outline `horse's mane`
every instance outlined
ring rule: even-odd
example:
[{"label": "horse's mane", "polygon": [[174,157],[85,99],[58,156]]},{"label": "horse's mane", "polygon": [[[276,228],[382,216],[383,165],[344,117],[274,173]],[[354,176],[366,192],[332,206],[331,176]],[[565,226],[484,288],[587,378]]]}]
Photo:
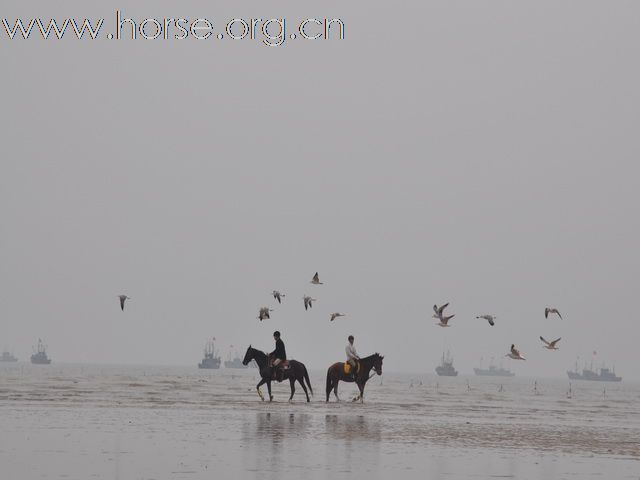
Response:
[{"label": "horse's mane", "polygon": [[360,359],[361,361],[365,361],[374,359],[375,358],[380,357],[380,354],[377,352],[373,354],[366,357]]},{"label": "horse's mane", "polygon": [[267,358],[267,354],[264,352],[258,349],[251,347],[250,347],[251,349],[254,353],[254,355],[259,355],[265,358],[265,359]]}]

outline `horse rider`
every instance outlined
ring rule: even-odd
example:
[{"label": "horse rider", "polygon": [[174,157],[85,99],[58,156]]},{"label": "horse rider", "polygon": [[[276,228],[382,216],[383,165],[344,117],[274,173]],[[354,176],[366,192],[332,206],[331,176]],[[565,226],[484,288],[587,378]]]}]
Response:
[{"label": "horse rider", "polygon": [[269,354],[272,361],[272,377],[279,381],[283,381],[283,373],[278,367],[282,362],[286,360],[286,354],[285,347],[284,343],[280,337],[280,331],[274,331],[273,335],[275,342],[275,350]]},{"label": "horse rider", "polygon": [[356,379],[357,373],[357,366],[360,359],[353,344],[354,344],[354,338],[352,334],[348,338],[348,343],[345,349],[347,358],[347,362],[350,366],[351,370],[350,374],[353,381],[357,380]]}]

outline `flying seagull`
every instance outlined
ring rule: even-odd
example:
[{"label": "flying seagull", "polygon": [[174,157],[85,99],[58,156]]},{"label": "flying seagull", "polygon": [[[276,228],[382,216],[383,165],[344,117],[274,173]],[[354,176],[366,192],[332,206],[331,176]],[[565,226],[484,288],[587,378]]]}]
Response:
[{"label": "flying seagull", "polygon": [[436,305],[432,306],[435,313],[433,317],[439,319],[439,323],[435,324],[442,327],[449,327],[448,321],[456,315],[444,316],[444,310],[449,304],[449,302],[439,307]]},{"label": "flying seagull", "polygon": [[494,321],[496,317],[492,315],[486,314],[484,315],[478,316],[475,318],[480,319],[484,319],[488,321],[489,325],[494,326],[495,322]]},{"label": "flying seagull", "polygon": [[559,311],[555,308],[551,308],[547,307],[546,309],[545,307],[545,318],[548,318],[548,315],[551,314],[557,314],[562,320],[562,317]]},{"label": "flying seagull", "polygon": [[257,318],[261,321],[265,319],[270,319],[270,313],[272,310],[267,307],[261,307],[259,311],[259,315]]},{"label": "flying seagull", "polygon": [[433,316],[433,318],[441,318],[443,315],[444,309],[450,304],[448,303],[445,304],[439,307],[436,305],[433,306],[433,309],[435,313]]},{"label": "flying seagull", "polygon": [[510,353],[509,353],[504,356],[517,360],[526,360],[521,354],[519,350],[515,348],[515,344],[512,344],[510,349]]},{"label": "flying seagull", "polygon": [[127,299],[131,299],[131,297],[129,297],[126,295],[119,295],[118,297],[120,301],[121,309],[123,312],[124,308],[125,302]]},{"label": "flying seagull", "polygon": [[332,313],[330,317],[330,321],[334,321],[337,317],[345,316],[345,314],[340,313],[336,312],[334,313]]},{"label": "flying seagull", "polygon": [[452,315],[440,318],[440,322],[435,324],[442,327],[449,327],[448,322],[449,320],[455,316],[456,315]]},{"label": "flying seagull", "polygon": [[558,347],[555,345],[562,339],[560,338],[559,338],[551,342],[549,342],[541,336],[540,335],[540,340],[545,344],[544,348],[546,348],[550,350],[558,350]]},{"label": "flying seagull", "polygon": [[307,309],[312,308],[312,302],[317,300],[305,295],[303,298],[305,309],[305,310],[309,310]]},{"label": "flying seagull", "polygon": [[319,284],[323,284],[323,283],[319,281],[319,277],[318,272],[316,272],[312,279],[310,283],[317,285]]},{"label": "flying seagull", "polygon": [[273,297],[279,302],[277,303],[281,303],[281,298],[285,297],[285,294],[281,294],[279,291],[275,290],[272,293]]}]

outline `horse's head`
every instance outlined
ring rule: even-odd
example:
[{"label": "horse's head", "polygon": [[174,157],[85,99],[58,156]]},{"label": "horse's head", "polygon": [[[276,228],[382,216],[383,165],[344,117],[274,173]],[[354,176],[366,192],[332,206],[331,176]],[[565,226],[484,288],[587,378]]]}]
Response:
[{"label": "horse's head", "polygon": [[252,345],[250,345],[247,350],[244,357],[243,362],[242,360],[243,365],[248,365],[249,363],[253,358],[253,350],[251,346]]},{"label": "horse's head", "polygon": [[373,369],[374,369],[377,375],[381,375],[382,373],[382,368],[384,356],[378,355],[380,354],[376,353],[374,359]]}]

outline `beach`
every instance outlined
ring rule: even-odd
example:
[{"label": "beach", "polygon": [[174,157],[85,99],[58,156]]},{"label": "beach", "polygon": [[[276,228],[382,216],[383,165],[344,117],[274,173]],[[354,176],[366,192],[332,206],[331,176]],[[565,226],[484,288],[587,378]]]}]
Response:
[{"label": "beach", "polygon": [[135,479],[286,478],[453,478],[637,478],[640,470],[640,385],[634,383],[573,382],[571,399],[566,396],[568,381],[559,379],[497,378],[467,376],[445,377],[386,373],[372,378],[366,388],[364,404],[349,402],[356,392],[354,385],[340,384],[341,403],[325,403],[323,371],[310,371],[315,395],[307,405],[299,387],[293,402],[288,404],[289,384],[274,385],[275,402],[261,402],[255,391],[258,371],[225,369],[205,371],[189,367],[148,367],[57,365],[43,367],[19,364],[0,368],[0,417],[1,421],[0,458],[3,478]]}]

